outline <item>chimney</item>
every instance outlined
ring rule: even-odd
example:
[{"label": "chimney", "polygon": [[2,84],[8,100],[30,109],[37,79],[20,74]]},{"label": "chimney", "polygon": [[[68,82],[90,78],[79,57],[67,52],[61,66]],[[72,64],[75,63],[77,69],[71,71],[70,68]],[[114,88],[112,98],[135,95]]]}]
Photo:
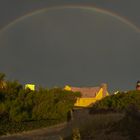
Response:
[{"label": "chimney", "polygon": [[100,87],[103,88],[103,96],[106,96],[107,91],[108,87],[106,83],[102,83]]}]

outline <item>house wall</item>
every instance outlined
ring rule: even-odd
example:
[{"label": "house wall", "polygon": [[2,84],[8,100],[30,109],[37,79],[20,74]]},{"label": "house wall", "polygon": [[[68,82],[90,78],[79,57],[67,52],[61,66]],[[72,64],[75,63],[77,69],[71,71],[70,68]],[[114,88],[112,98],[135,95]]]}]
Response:
[{"label": "house wall", "polygon": [[102,99],[103,97],[103,88],[101,88],[97,94],[95,98],[77,98],[77,100],[75,104],[74,105],[74,106],[81,107],[89,107],[94,103],[97,101]]},{"label": "house wall", "polygon": [[71,87],[67,85],[64,87],[64,90],[71,91]]},{"label": "house wall", "polygon": [[[79,107],[89,107],[94,103],[99,100],[100,100],[106,96],[109,95],[106,89],[107,86],[106,85],[102,85],[99,91],[98,90],[98,94],[97,92],[95,97],[90,97],[92,98],[88,97],[89,98],[85,97],[77,98],[76,103],[75,102],[74,106]],[[64,89],[67,90],[71,91],[72,90],[70,86],[67,85],[67,87],[66,85]]]},{"label": "house wall", "polygon": [[26,84],[25,87],[25,89],[29,89],[33,91],[35,90],[35,85],[33,84]]},{"label": "house wall", "polygon": [[97,101],[96,100],[95,98],[77,98],[77,100],[75,104],[74,105],[74,106],[81,107],[88,107]]}]

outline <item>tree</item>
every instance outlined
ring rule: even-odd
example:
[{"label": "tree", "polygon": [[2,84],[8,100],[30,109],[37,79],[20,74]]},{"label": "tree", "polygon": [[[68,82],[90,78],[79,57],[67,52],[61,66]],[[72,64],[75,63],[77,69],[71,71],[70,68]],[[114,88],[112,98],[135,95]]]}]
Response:
[{"label": "tree", "polygon": [[4,73],[0,73],[0,88],[1,90],[4,86],[4,82],[5,74]]}]

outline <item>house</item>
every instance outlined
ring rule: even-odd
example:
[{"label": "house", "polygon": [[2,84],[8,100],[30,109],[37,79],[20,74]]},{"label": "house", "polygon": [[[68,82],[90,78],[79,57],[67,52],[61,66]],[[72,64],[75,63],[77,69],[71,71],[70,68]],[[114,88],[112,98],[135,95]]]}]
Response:
[{"label": "house", "polygon": [[119,93],[119,91],[115,91],[114,93],[115,95]]},{"label": "house", "polygon": [[140,91],[140,81],[137,81],[136,87],[137,88],[135,89]]},{"label": "house", "polygon": [[77,98],[77,100],[75,104],[76,107],[89,107],[94,103],[99,100],[105,97],[106,96],[110,95],[109,94],[107,90],[107,84],[101,84],[101,86],[95,87],[75,87],[65,86],[65,88],[63,89],[75,92],[79,92],[81,93],[81,97],[79,98]]},{"label": "house", "polygon": [[35,91],[35,85],[33,84],[26,84],[25,87],[25,89],[29,89],[33,91]]}]

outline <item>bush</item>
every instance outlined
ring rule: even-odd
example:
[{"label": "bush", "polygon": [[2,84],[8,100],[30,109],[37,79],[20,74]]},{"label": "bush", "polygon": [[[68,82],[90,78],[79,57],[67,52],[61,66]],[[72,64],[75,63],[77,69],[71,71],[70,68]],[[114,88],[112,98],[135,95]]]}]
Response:
[{"label": "bush", "polygon": [[116,94],[117,95],[112,95],[108,96],[103,99],[99,101],[94,104],[90,111],[91,113],[102,110],[107,111],[116,111],[114,112],[119,111],[124,111],[127,107],[128,109],[128,106],[132,104],[136,105],[140,110],[140,91],[130,91],[126,93],[124,93],[124,92]]},{"label": "bush", "polygon": [[[10,123],[15,124],[16,124],[15,127],[17,127],[17,124],[21,125],[22,123],[27,122],[40,122],[44,120],[46,120],[47,124],[52,121],[57,123],[59,122],[66,121],[68,112],[73,108],[75,101],[76,103],[76,98],[80,96],[80,93],[77,92],[75,93],[71,91],[67,91],[60,88],[45,89],[41,88],[35,91],[31,91],[30,89],[24,89],[22,85],[16,81],[3,81],[3,76],[0,83],[4,82],[6,86],[1,88],[0,89],[0,125],[3,126]],[[7,130],[5,129],[1,130],[0,128],[0,134],[4,133],[4,131],[13,131],[10,129],[14,127],[9,125],[8,126]],[[20,127],[17,129],[22,130]],[[16,130],[16,128],[13,129]]]}]

